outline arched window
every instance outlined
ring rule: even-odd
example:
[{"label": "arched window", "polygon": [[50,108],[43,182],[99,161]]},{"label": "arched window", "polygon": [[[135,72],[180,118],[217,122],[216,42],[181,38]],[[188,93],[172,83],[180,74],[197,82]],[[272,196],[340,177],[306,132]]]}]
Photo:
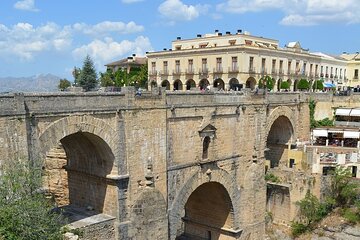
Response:
[{"label": "arched window", "polygon": [[203,148],[202,159],[207,159],[208,157],[208,152],[210,141],[210,137],[208,136],[206,136],[203,141]]}]

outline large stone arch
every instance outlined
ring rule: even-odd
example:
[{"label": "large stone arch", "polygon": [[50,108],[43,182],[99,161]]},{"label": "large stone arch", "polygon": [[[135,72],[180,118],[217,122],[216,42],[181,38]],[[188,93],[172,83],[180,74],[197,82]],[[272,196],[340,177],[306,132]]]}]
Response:
[{"label": "large stone arch", "polygon": [[[39,156],[46,173],[54,164],[57,159],[51,159],[49,164],[49,157],[56,148],[65,160],[65,164],[56,170],[60,172],[64,183],[63,187],[68,190],[68,203],[69,207],[86,208],[93,210],[93,214],[104,213],[116,217],[117,191],[116,184],[111,176],[118,174],[114,153],[118,153],[117,135],[115,129],[104,121],[100,119],[85,115],[83,116],[71,116],[60,119],[52,123],[44,130],[39,135]],[[50,184],[48,185],[50,193],[52,193]],[[46,179],[54,176],[45,175]],[[43,180],[50,182],[48,179]]]},{"label": "large stone arch", "polygon": [[266,139],[266,149],[265,156],[266,160],[269,160],[271,168],[278,167],[281,162],[287,161],[287,150],[290,144],[296,139],[296,135],[295,131],[296,127],[295,123],[294,114],[292,110],[288,107],[284,106],[280,106],[272,110],[267,121],[266,132],[265,141]]},{"label": "large stone arch", "polygon": [[233,213],[234,215],[233,220],[233,224],[232,228],[233,232],[241,233],[241,228],[240,226],[243,221],[240,217],[239,213],[240,203],[240,192],[236,185],[236,181],[227,171],[220,169],[202,169],[191,176],[177,193],[171,206],[169,210],[169,220],[170,230],[169,235],[171,240],[172,240],[179,236],[183,233],[182,218],[185,214],[185,205],[190,196],[197,188],[206,183],[213,182],[221,184],[226,190],[231,200]]}]

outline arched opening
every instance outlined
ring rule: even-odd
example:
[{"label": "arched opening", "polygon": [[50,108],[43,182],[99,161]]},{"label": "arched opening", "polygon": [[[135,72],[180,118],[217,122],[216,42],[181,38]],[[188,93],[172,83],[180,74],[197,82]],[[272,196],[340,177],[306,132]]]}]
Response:
[{"label": "arched opening", "polygon": [[44,167],[45,168],[44,185],[52,195],[56,203],[59,207],[63,207],[66,211],[71,212],[76,209],[76,214],[82,211],[89,215],[93,215],[103,213],[115,217],[117,210],[111,207],[116,201],[116,195],[112,194],[116,192],[116,187],[113,185],[109,185],[106,176],[112,172],[115,158],[109,146],[103,139],[96,135],[88,132],[78,132],[66,136],[61,139],[59,145],[54,147],[47,152]]},{"label": "arched opening", "polygon": [[150,85],[151,89],[153,89],[157,87],[157,84],[155,80],[151,81]]},{"label": "arched opening", "polygon": [[251,88],[249,89],[254,90],[256,85],[256,81],[253,77],[249,77],[246,82],[246,88]]},{"label": "arched opening", "polygon": [[310,79],[309,82],[309,91],[312,91],[313,87],[314,80],[312,79]]},{"label": "arched opening", "polygon": [[294,82],[293,89],[293,91],[297,91],[297,86],[299,81],[297,78]]},{"label": "arched opening", "polygon": [[164,80],[163,82],[162,80],[161,87],[162,87],[166,89],[166,90],[170,90],[170,84],[168,80]]},{"label": "arched opening", "polygon": [[292,82],[291,78],[290,80],[289,78],[287,81],[289,85],[289,92],[291,90]]},{"label": "arched opening", "polygon": [[271,127],[267,137],[267,150],[265,153],[265,158],[270,161],[270,168],[278,167],[282,162],[285,167],[287,163],[287,159],[288,153],[287,155],[288,144],[290,144],[293,136],[293,127],[289,119],[285,116],[279,116],[274,122]]},{"label": "arched opening", "polygon": [[191,88],[196,88],[196,84],[194,80],[192,79],[190,79],[186,81],[186,90],[191,90]]},{"label": "arched opening", "polygon": [[201,185],[192,192],[185,205],[185,216],[183,217],[184,225],[184,232],[182,236],[185,239],[236,239],[231,232],[224,230],[227,229],[232,229],[234,224],[234,213],[232,203],[229,195],[224,186],[217,182],[209,182]]},{"label": "arched opening", "polygon": [[241,90],[239,83],[239,81],[235,78],[231,78],[229,82],[229,86],[231,90],[238,91],[236,90]]},{"label": "arched opening", "polygon": [[202,159],[207,159],[208,157],[208,153],[210,142],[211,140],[209,136],[206,136],[203,141],[203,146]]},{"label": "arched opening", "polygon": [[182,80],[177,79],[174,83],[174,90],[182,90],[183,89],[183,85],[181,81]]},{"label": "arched opening", "polygon": [[207,79],[203,79],[199,82],[199,86],[200,90],[205,90],[208,85],[209,85],[209,81]]},{"label": "arched opening", "polygon": [[219,90],[223,90],[225,89],[225,85],[223,80],[219,78],[215,80],[213,85],[214,87],[215,88]]}]

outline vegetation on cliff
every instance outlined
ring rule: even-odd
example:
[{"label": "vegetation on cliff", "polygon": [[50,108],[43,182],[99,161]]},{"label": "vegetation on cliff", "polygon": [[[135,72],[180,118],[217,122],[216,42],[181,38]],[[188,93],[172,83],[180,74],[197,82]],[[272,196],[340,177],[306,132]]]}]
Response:
[{"label": "vegetation on cliff", "polygon": [[41,239],[58,240],[62,239],[61,226],[63,220],[60,214],[52,211],[53,207],[51,200],[47,199],[41,189],[41,177],[39,174],[42,169],[36,169],[23,162],[20,161],[0,167],[0,239],[13,240],[36,240]]}]

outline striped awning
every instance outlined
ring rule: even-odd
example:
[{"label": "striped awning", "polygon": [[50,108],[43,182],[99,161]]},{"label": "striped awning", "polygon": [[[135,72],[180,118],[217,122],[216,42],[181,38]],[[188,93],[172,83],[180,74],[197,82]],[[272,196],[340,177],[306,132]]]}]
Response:
[{"label": "striped awning", "polygon": [[313,132],[313,136],[316,137],[327,137],[328,135],[328,130],[326,129],[314,129]]},{"label": "striped awning", "polygon": [[335,115],[340,116],[350,116],[350,113],[352,109],[346,108],[340,108],[336,109]]}]

